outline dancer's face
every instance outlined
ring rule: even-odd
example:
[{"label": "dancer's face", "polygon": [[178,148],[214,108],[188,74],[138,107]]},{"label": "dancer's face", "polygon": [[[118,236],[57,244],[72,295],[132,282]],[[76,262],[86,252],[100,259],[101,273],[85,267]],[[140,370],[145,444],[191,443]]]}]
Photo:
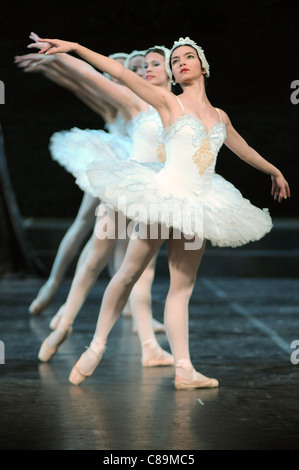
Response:
[{"label": "dancer's face", "polygon": [[201,62],[196,51],[193,47],[189,46],[180,46],[174,50],[172,54],[170,63],[174,78],[176,83],[181,84],[187,83],[194,79],[203,78],[204,72],[202,68]]},{"label": "dancer's face", "polygon": [[164,84],[169,80],[165,67],[165,61],[164,56],[156,52],[149,52],[145,58],[144,65],[145,79],[155,85],[160,86]]},{"label": "dancer's face", "polygon": [[144,57],[142,56],[135,56],[130,60],[128,69],[134,72],[141,77],[144,78],[144,67],[143,69]]}]

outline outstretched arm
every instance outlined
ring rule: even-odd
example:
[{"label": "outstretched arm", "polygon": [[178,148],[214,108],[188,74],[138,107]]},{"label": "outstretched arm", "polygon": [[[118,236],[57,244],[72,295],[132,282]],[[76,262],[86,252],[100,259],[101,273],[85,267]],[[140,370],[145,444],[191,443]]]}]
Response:
[{"label": "outstretched arm", "polygon": [[[118,110],[105,100],[96,90],[94,86],[78,72],[75,70],[73,71],[68,67],[61,66],[60,61],[57,60],[57,56],[51,56],[41,55],[37,53],[32,53],[22,56],[16,56],[15,59],[17,66],[23,69],[25,73],[41,73],[47,78],[58,85],[70,91],[74,94],[85,104],[91,109],[102,117],[105,121],[109,121],[114,118]],[[86,64],[89,68],[89,65],[83,61],[80,61]]]},{"label": "outstretched arm", "polygon": [[[65,48],[65,52],[60,51],[60,53],[55,55],[56,59],[55,64],[59,65],[67,70],[69,68],[71,73],[75,72],[80,74],[82,79],[94,87],[96,92],[102,95],[105,100],[113,106],[122,109],[124,113],[128,114],[128,108],[130,111],[128,117],[135,114],[147,106],[145,103],[128,88],[118,83],[114,83],[103,75],[88,63],[84,60],[72,56],[66,53],[74,50],[70,48]],[[51,46],[46,40],[46,42],[34,33],[31,33],[30,36],[35,42],[26,46],[29,48],[36,48],[41,49],[40,53],[51,48]],[[75,43],[67,43],[71,45]]]},{"label": "outstretched arm", "polygon": [[167,107],[166,93],[170,93],[163,89],[147,82],[143,79],[133,72],[127,69],[121,64],[115,60],[95,52],[77,43],[59,40],[57,39],[39,39],[39,41],[47,44],[40,52],[49,55],[60,53],[74,52],[91,64],[100,70],[105,72],[122,82],[144,101],[155,107],[158,111]]},{"label": "outstretched arm", "polygon": [[227,114],[222,111],[223,120],[226,125],[226,131],[227,135],[225,143],[228,148],[232,151],[240,158],[255,168],[271,176],[272,184],[271,195],[279,202],[290,197],[290,189],[288,184],[280,170],[265,159],[252,148],[247,143],[238,133],[234,128]]}]

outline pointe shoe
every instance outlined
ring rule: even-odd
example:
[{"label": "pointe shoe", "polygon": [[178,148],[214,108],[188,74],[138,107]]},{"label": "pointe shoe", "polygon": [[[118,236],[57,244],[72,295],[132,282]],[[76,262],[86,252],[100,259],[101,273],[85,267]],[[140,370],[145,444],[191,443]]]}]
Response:
[{"label": "pointe shoe", "polygon": [[176,390],[188,390],[200,388],[215,388],[219,386],[219,383],[217,379],[207,377],[203,379],[199,378],[192,379],[190,380],[177,375],[175,378],[174,383]]},{"label": "pointe shoe", "polygon": [[29,313],[30,313],[33,315],[38,315],[47,307],[42,303],[37,300],[39,299],[35,299],[30,305],[28,309]]},{"label": "pointe shoe", "polygon": [[[43,342],[40,348],[38,356],[39,360],[43,362],[49,362],[51,358],[55,355],[59,347],[66,339],[71,333],[72,331],[72,327],[67,328],[69,329],[64,330],[60,329],[60,332],[58,328],[47,337]],[[51,340],[51,335],[53,339],[53,335],[54,335],[58,336],[56,341],[53,346],[49,346],[49,340]]]},{"label": "pointe shoe", "polygon": [[162,357],[159,359],[142,359],[142,366],[145,367],[160,367],[173,366],[174,364],[174,360],[172,356],[170,354],[170,357]]},{"label": "pointe shoe", "polygon": [[169,366],[173,366],[174,364],[174,359],[172,355],[166,351],[159,347],[159,350],[155,349],[153,350],[154,352],[152,356],[147,359],[142,358],[141,362],[143,367],[152,367]]},{"label": "pointe shoe", "polygon": [[[75,385],[79,385],[89,377],[91,376],[98,365],[102,357],[105,350],[104,346],[103,350],[98,353],[94,351],[90,346],[81,356],[73,368],[70,374],[69,379],[70,382]],[[82,361],[88,354],[92,354],[94,356],[89,367],[89,368],[88,372],[83,373],[80,369],[80,361]]]},{"label": "pointe shoe", "polygon": [[49,325],[50,329],[55,330],[56,330],[58,326],[63,312],[64,306],[63,304],[59,309],[57,313],[54,315]]},{"label": "pointe shoe", "polygon": [[32,302],[29,307],[29,312],[34,315],[38,315],[49,306],[55,295],[58,288],[58,284],[57,281],[51,281],[50,283],[49,279],[41,288],[36,298]]}]

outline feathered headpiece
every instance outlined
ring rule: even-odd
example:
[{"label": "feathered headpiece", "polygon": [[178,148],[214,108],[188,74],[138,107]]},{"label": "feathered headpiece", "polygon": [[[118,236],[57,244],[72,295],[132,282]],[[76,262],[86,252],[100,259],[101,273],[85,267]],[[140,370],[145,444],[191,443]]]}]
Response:
[{"label": "feathered headpiece", "polygon": [[170,51],[170,57],[175,49],[181,46],[190,46],[196,50],[200,59],[202,63],[202,67],[206,70],[206,76],[209,77],[210,75],[210,68],[209,63],[208,63],[204,53],[204,50],[192,40],[188,37],[182,38],[182,37],[177,41],[175,41]]}]

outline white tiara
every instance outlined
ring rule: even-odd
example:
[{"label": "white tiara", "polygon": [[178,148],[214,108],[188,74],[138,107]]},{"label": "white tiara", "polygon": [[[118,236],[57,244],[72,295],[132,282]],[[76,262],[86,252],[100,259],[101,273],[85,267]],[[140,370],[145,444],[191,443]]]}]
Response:
[{"label": "white tiara", "polygon": [[129,54],[128,53],[120,52],[115,52],[117,53],[113,53],[109,55],[110,58],[115,59],[122,59],[126,60]]},{"label": "white tiara", "polygon": [[144,56],[146,51],[142,50],[144,51],[139,50],[135,50],[128,54],[128,55],[126,59],[124,64],[125,68],[129,68],[129,65],[132,58],[138,56]]},{"label": "white tiara", "polygon": [[182,37],[177,41],[175,41],[170,51],[170,55],[171,57],[173,51],[177,48],[181,46],[188,45],[194,48],[197,52],[200,59],[202,63],[203,68],[206,70],[206,76],[209,77],[210,75],[210,70],[209,72],[210,67],[209,64],[206,59],[204,52],[204,50],[192,40],[188,37],[182,38]]},{"label": "white tiara", "polygon": [[156,45],[157,46],[150,47],[146,53],[150,50],[153,49],[159,49],[163,50],[165,58],[165,68],[168,75],[171,80],[172,76],[172,73],[169,65],[170,55],[170,49],[164,46],[160,46]]}]

